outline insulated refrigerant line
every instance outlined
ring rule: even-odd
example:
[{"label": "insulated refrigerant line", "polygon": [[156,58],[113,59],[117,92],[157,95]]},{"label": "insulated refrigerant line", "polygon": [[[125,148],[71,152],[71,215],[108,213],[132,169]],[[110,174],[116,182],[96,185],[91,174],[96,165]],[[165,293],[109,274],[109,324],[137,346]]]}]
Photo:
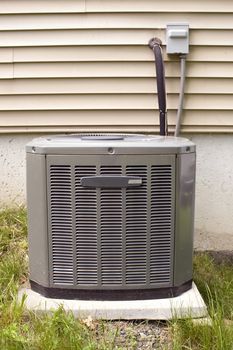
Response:
[{"label": "insulated refrigerant line", "polygon": [[156,38],[152,38],[148,43],[149,47],[153,50],[155,58],[156,77],[157,85],[158,104],[159,108],[160,130],[160,135],[165,136],[168,134],[167,119],[166,95],[165,80],[164,63],[162,53],[162,46],[161,48],[162,43],[160,39]]}]

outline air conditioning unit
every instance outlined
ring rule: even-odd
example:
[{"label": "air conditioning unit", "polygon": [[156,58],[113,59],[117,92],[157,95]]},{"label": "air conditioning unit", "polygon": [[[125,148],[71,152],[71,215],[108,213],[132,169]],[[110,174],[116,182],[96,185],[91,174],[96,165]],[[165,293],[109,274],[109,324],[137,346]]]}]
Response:
[{"label": "air conditioning unit", "polygon": [[45,296],[54,298],[109,300],[148,299],[176,296],[192,287],[192,268],[195,168],[195,145],[190,141],[183,138],[137,135],[84,135],[78,134],[37,138],[27,145],[27,191],[28,203],[30,276],[31,288]]}]

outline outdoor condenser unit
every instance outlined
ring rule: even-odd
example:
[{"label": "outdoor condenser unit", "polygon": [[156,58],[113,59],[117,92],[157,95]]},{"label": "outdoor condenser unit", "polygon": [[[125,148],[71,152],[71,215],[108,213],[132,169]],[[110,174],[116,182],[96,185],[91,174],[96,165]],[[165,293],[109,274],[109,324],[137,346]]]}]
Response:
[{"label": "outdoor condenser unit", "polygon": [[190,141],[183,138],[137,135],[83,135],[82,134],[37,138],[27,145],[27,187],[28,205],[30,280],[32,289],[46,296],[73,299],[124,300],[129,299],[147,299],[176,296],[192,287],[192,261],[193,237],[195,169],[195,145]]}]

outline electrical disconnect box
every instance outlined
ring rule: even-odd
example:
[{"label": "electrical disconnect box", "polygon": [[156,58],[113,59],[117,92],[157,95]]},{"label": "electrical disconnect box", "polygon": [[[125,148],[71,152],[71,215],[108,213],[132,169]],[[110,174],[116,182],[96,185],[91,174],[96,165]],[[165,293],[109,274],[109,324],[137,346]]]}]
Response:
[{"label": "electrical disconnect box", "polygon": [[166,48],[167,46],[167,53],[170,54],[188,54],[189,52],[189,26],[188,24],[170,23],[172,24],[167,24],[166,39],[167,43]]}]

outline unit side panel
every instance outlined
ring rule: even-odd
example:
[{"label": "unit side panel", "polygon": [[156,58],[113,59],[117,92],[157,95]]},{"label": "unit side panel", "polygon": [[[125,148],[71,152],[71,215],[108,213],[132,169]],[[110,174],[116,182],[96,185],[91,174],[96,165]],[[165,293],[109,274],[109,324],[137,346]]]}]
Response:
[{"label": "unit side panel", "polygon": [[176,212],[175,245],[175,253],[174,284],[176,287],[183,283],[192,279],[192,269],[193,247],[194,219],[195,181],[196,157],[195,153],[177,155],[177,180],[176,203]]},{"label": "unit side panel", "polygon": [[29,255],[30,280],[34,281],[44,286],[49,286],[48,270],[48,240],[47,217],[47,198],[46,175],[46,162],[45,155],[27,154],[26,160],[27,162],[27,182],[27,200],[28,222]]}]

